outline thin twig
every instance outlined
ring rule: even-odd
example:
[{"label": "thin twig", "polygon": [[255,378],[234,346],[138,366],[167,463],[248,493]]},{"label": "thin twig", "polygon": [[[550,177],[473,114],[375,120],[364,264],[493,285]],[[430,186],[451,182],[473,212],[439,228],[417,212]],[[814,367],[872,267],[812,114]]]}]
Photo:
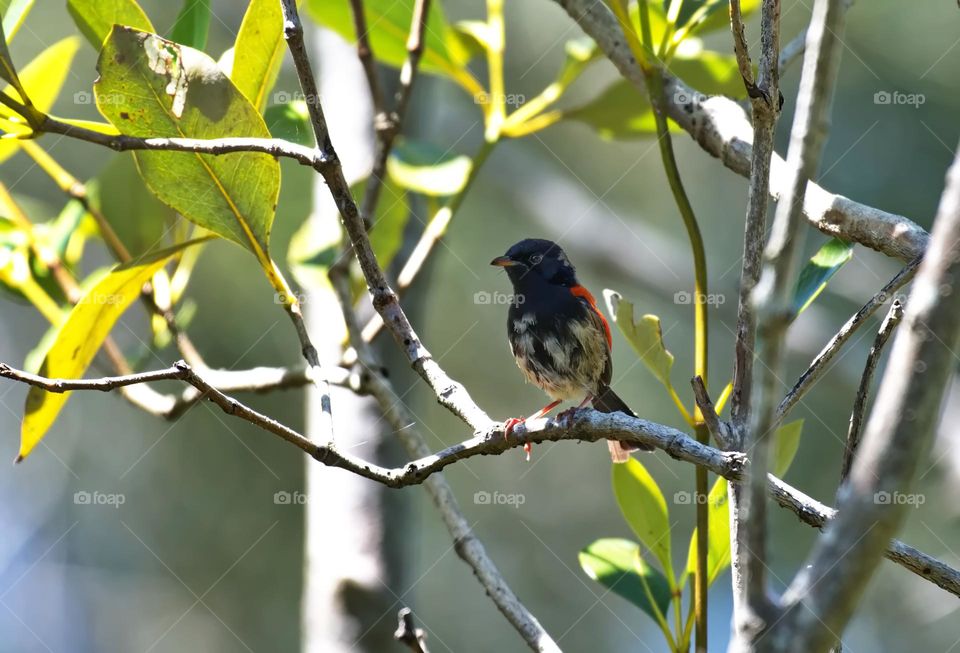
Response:
[{"label": "thin twig", "polygon": [[412,653],[429,653],[426,644],[426,634],[422,629],[416,628],[412,612],[409,608],[405,607],[398,612],[398,626],[393,636],[399,642],[404,644],[410,649]]},{"label": "thin twig", "polygon": [[867,358],[858,388],[851,414],[845,446],[840,480],[841,484],[845,482],[849,474],[855,453],[860,443],[862,423],[867,399],[874,374],[884,347],[893,333],[903,316],[903,307],[900,300],[894,300],[879,329]]},{"label": "thin twig", "polygon": [[[390,286],[373,252],[357,205],[353,198],[329,136],[321,104],[317,101],[309,104],[311,118],[320,148],[328,165],[321,166],[320,171],[337,206],[371,294],[373,306],[381,316],[413,367],[435,392],[439,402],[469,425],[476,433],[488,430],[493,422],[489,417],[472,399],[464,386],[448,376],[432,357],[420,340],[399,303],[397,295]],[[294,0],[282,0],[285,19],[285,34],[304,94],[308,97],[318,98],[311,65],[303,43],[303,31]]]},{"label": "thin twig", "polygon": [[801,401],[803,396],[826,371],[827,366],[856,331],[885,303],[896,296],[897,292],[913,278],[920,263],[919,258],[903,268],[852,316],[847,321],[827,343],[801,375],[793,387],[785,396],[778,407],[776,416],[775,425],[779,425],[794,406]]}]

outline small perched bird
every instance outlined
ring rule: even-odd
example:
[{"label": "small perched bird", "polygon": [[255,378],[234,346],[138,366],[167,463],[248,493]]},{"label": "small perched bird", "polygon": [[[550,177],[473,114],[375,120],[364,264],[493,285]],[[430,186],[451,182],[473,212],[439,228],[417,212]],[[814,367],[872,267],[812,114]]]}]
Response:
[{"label": "small perched bird", "polygon": [[[577,408],[571,409],[567,415],[591,402],[596,410],[607,413],[618,412],[636,416],[609,386],[612,376],[611,331],[592,294],[578,282],[574,267],[562,249],[554,242],[543,239],[525,239],[510,247],[504,256],[497,257],[490,264],[504,268],[513,286],[514,296],[509,308],[507,325],[509,343],[517,364],[527,381],[542,389],[553,401],[526,419],[510,418],[506,423],[506,436],[519,422],[544,416],[563,401],[584,398]],[[625,463],[637,446],[608,440],[611,457],[614,463]]]}]

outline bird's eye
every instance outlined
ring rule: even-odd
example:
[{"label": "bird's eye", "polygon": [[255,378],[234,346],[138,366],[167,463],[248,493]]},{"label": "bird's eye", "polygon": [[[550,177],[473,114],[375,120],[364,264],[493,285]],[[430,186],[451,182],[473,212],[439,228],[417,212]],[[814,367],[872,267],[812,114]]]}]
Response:
[{"label": "bird's eye", "polygon": [[542,255],[538,254],[533,256],[530,259],[531,264],[535,265],[540,263],[542,261],[543,257]]}]

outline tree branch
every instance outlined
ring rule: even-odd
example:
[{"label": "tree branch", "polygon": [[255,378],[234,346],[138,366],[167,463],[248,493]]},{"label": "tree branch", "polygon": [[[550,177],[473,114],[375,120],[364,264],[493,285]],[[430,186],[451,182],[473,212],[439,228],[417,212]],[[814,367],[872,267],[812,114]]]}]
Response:
[{"label": "tree branch", "polygon": [[867,357],[851,413],[841,472],[841,484],[847,480],[852,464],[854,455],[860,443],[861,429],[866,403],[873,377],[883,349],[895,329],[903,317],[903,306],[899,300],[894,300],[880,327],[870,351]]},{"label": "tree branch", "polygon": [[[625,415],[580,411],[570,426],[546,419],[532,420],[515,428],[509,441],[504,438],[502,426],[435,453],[430,452],[415,425],[417,421],[379,372],[371,373],[367,387],[407,450],[415,460],[401,467],[383,468],[337,452],[334,446],[316,445],[297,433],[250,409],[213,386],[211,380],[192,370],[186,363],[178,362],[169,368],[125,376],[86,380],[51,379],[27,373],[0,362],[0,376],[53,392],[117,389],[157,380],[181,380],[230,414],[251,422],[293,444],[327,466],[339,467],[391,487],[403,487],[425,483],[456,541],[467,541],[465,558],[479,576],[494,577],[495,566],[485,554],[458,508],[452,491],[440,472],[445,466],[479,455],[498,455],[524,444],[566,440],[584,442],[612,439],[649,444],[662,449],[676,459],[702,466],[731,480],[740,480],[749,461],[739,452],[725,452],[703,445],[679,430]],[[955,595],[960,596],[960,572],[941,562],[894,539],[886,554],[888,558]],[[769,474],[769,492],[778,504],[793,512],[806,524],[821,529],[837,512]],[[267,389],[268,384],[251,382],[250,377],[255,370],[240,372],[214,372],[226,386],[232,383],[237,391]],[[501,580],[492,584],[497,594],[503,593]]]},{"label": "tree branch", "polygon": [[920,259],[916,259],[902,269],[852,316],[847,321],[830,340],[813,360],[778,406],[775,424],[779,425],[794,406],[801,400],[803,396],[826,371],[827,366],[855,332],[884,304],[895,296],[897,292],[913,278],[920,263]]},{"label": "tree branch", "polygon": [[[840,195],[831,193],[810,181],[803,203],[803,212],[808,222],[822,232],[861,244],[891,256],[910,261],[922,253],[928,241],[928,233],[909,219],[858,203]],[[719,158],[725,166],[743,176],[749,176],[751,161],[752,129],[744,111],[736,102],[718,95],[704,99],[675,76],[664,74],[666,104],[669,116],[707,152]],[[616,19],[604,3],[591,0],[555,0],[597,44],[624,77],[639,88],[644,89],[644,75],[623,39]],[[774,155],[771,173],[771,196],[777,200],[790,184],[784,161]],[[689,100],[681,103],[677,98]]]},{"label": "tree branch", "polygon": [[818,651],[830,645],[831,633],[841,632],[848,621],[889,540],[902,521],[905,506],[900,500],[882,500],[883,492],[893,498],[910,487],[920,458],[927,450],[939,418],[942,397],[954,368],[955,352],[960,345],[960,304],[952,295],[960,289],[960,155],[950,169],[936,218],[929,252],[922,263],[907,304],[902,328],[898,334],[848,482],[840,490],[837,517],[826,529],[784,595],[785,617],[771,632],[776,650]]}]

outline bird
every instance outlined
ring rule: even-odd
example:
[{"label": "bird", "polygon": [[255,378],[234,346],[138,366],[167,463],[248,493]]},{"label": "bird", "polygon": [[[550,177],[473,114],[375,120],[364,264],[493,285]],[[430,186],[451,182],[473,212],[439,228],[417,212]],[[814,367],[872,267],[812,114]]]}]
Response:
[{"label": "bird", "polygon": [[[595,298],[577,279],[575,268],[562,248],[549,239],[527,238],[511,246],[504,255],[493,259],[491,265],[504,268],[514,290],[508,309],[507,332],[511,351],[525,379],[545,392],[552,401],[528,418],[511,418],[505,421],[505,438],[517,424],[544,416],[564,401],[582,399],[579,405],[561,414],[566,419],[590,402],[597,411],[606,413],[621,412],[630,416],[637,416],[610,387],[612,375],[612,336],[610,326],[597,305]],[[607,440],[613,463],[626,463],[632,452],[639,449],[650,450],[654,447]],[[530,448],[528,442],[525,448],[529,459]]]}]

